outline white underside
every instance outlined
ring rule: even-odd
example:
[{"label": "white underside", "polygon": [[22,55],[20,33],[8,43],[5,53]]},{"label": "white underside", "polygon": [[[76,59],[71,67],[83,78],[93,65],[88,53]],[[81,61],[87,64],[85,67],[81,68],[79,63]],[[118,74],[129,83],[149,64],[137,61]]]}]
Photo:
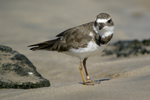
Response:
[{"label": "white underside", "polygon": [[74,49],[73,48],[66,52],[63,52],[68,55],[75,56],[81,59],[84,58],[93,56],[97,55],[101,55],[99,54],[104,50],[107,45],[100,45],[102,46],[97,45],[94,41],[90,41],[87,46],[86,48],[82,48]]}]

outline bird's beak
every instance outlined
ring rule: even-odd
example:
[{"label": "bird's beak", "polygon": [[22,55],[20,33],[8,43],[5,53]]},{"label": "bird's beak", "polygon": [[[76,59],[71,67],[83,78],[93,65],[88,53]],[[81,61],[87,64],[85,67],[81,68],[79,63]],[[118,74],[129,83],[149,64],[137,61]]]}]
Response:
[{"label": "bird's beak", "polygon": [[105,24],[101,23],[99,25],[99,30],[103,29],[104,25]]}]

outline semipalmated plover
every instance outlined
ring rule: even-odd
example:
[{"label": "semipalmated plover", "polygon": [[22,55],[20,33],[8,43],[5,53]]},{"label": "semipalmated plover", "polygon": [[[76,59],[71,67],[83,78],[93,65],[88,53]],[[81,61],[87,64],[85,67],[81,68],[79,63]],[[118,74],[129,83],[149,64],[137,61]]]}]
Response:
[{"label": "semipalmated plover", "polygon": [[[79,68],[82,78],[84,86],[85,85],[94,84],[92,80],[90,78],[87,71],[86,66],[86,61],[88,58],[89,57],[97,55],[101,53],[107,45],[110,40],[112,39],[114,31],[114,24],[109,14],[105,13],[101,13],[97,15],[95,21],[90,22],[76,27],[70,28],[62,32],[56,36],[58,38],[40,43],[31,45],[28,46],[33,48],[30,49],[34,51],[38,50],[42,50],[55,51],[67,54],[68,55],[74,56],[79,58],[80,60]],[[85,80],[82,70],[84,66],[86,77],[86,79]]]}]

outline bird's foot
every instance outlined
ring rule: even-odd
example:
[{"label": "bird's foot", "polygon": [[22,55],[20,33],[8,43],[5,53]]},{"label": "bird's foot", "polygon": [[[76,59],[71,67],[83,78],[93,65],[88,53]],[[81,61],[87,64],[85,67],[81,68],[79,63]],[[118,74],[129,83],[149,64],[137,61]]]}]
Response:
[{"label": "bird's foot", "polygon": [[87,79],[86,82],[83,82],[83,85],[89,85],[100,84],[100,81],[96,80],[97,81],[92,81],[91,79]]},{"label": "bird's foot", "polygon": [[91,79],[87,79],[86,82],[83,82],[83,85],[94,85],[94,83]]}]

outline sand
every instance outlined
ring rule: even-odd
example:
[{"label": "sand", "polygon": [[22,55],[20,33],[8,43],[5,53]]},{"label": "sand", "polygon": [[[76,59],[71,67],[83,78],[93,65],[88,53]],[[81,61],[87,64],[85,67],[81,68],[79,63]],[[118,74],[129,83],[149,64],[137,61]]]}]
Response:
[{"label": "sand", "polygon": [[93,86],[85,86],[81,84],[82,81],[78,67],[79,59],[74,57],[68,56],[67,55],[55,52],[40,51],[34,52],[29,50],[28,45],[44,41],[50,39],[54,38],[54,36],[68,28],[82,24],[93,20],[96,15],[101,12],[106,12],[110,14],[113,18],[115,25],[115,34],[111,43],[115,41],[122,40],[140,39],[139,40],[150,38],[149,37],[150,28],[149,30],[150,23],[146,22],[150,19],[150,0],[144,0],[141,1],[137,0],[113,0],[115,1],[107,0],[92,0],[83,0],[81,1],[77,0],[73,1],[67,0],[62,1],[52,0],[28,0],[24,1],[12,0],[14,1],[1,0],[0,7],[0,44],[9,46],[23,54],[27,56],[32,62],[36,66],[37,70],[44,78],[48,79],[51,83],[51,87],[42,88],[25,90],[23,89],[0,89],[0,100],[71,100],[137,100],[149,100],[150,96],[150,56],[148,55],[131,57],[125,58],[116,58],[116,55],[103,57],[100,55],[92,57],[87,60],[87,67],[90,76],[92,80],[99,80],[101,84],[96,84]]},{"label": "sand", "polygon": [[[149,100],[150,96],[149,94],[150,92],[150,83],[149,85],[150,79],[150,57],[148,56],[144,56],[136,58],[123,59],[115,61],[105,62],[106,66],[102,68],[101,66],[101,72],[99,72],[91,74],[95,80],[97,79],[101,81],[100,84],[96,84],[93,86],[85,86],[81,84],[77,83],[81,81],[70,83],[72,84],[64,84],[62,85],[43,88],[26,90],[18,89],[10,89],[0,90],[0,99],[3,100]],[[100,66],[98,65],[104,66],[104,63],[100,63],[97,65],[92,65],[95,66],[93,69],[96,71],[96,67],[98,67]],[[55,77],[57,81],[58,79],[59,81],[60,77]],[[99,79],[102,74],[104,78]],[[108,80],[107,79],[111,78],[112,79]],[[71,79],[70,77],[67,78]],[[96,77],[99,76],[99,78]]]}]

